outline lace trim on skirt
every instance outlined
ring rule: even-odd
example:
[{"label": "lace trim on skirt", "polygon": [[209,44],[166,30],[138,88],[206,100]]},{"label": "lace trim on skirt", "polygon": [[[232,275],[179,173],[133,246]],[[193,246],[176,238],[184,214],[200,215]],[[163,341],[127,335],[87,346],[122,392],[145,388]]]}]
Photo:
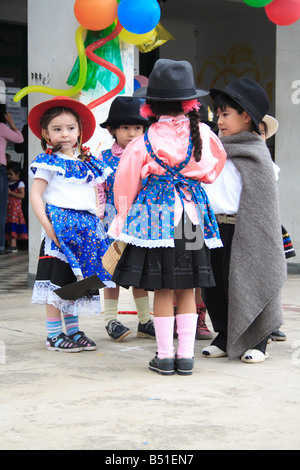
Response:
[{"label": "lace trim on skirt", "polygon": [[47,280],[45,281],[35,281],[33,289],[32,298],[30,302],[40,304],[50,304],[59,309],[64,313],[72,315],[97,315],[101,314],[101,310],[100,295],[96,295],[91,298],[82,298],[75,301],[61,299],[54,291],[60,287],[53,284]]}]

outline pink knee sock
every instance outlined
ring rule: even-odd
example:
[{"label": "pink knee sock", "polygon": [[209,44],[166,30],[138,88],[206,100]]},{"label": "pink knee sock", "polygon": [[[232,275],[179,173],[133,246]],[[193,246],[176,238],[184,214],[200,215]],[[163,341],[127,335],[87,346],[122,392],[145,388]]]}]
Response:
[{"label": "pink knee sock", "polygon": [[193,313],[188,313],[186,314],[177,314],[176,319],[178,339],[178,343],[177,356],[181,358],[190,358],[194,357],[194,349],[196,330],[198,315]]},{"label": "pink knee sock", "polygon": [[170,358],[174,357],[173,334],[174,336],[174,316],[170,317],[158,317],[154,316],[154,323],[155,331],[157,346],[157,354],[160,359],[166,358]]}]

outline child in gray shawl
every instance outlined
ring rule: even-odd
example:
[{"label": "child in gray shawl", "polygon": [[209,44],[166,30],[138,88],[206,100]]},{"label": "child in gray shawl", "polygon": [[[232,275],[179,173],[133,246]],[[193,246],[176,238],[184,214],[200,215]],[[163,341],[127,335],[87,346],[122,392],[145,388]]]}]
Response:
[{"label": "child in gray shawl", "polygon": [[260,137],[259,124],[269,109],[269,100],[263,88],[250,78],[242,77],[222,89],[211,89],[210,93],[215,103],[219,129],[222,134],[222,142],[227,154],[227,159],[224,169],[213,184],[204,186],[218,221],[223,247],[211,251],[211,261],[217,286],[205,290],[205,299],[214,329],[218,334],[209,347],[203,349],[202,354],[207,357],[216,357],[227,356],[231,359],[240,357],[243,362],[254,363],[263,362],[267,356],[266,349],[269,335],[282,325],[281,290],[286,278],[286,265],[283,247],[276,180],[268,148]]}]

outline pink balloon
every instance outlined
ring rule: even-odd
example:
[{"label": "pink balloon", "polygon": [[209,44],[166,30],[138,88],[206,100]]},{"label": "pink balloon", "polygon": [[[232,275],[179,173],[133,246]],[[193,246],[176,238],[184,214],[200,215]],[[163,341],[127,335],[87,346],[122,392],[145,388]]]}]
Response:
[{"label": "pink balloon", "polygon": [[272,22],[278,25],[284,26],[292,24],[296,22],[300,17],[300,0],[273,0],[273,2],[265,6],[265,10],[268,17]]},{"label": "pink balloon", "polygon": [[145,76],[141,75],[137,75],[133,77],[138,81],[138,82],[141,86],[142,87],[147,87],[148,85],[148,83],[149,79]]}]

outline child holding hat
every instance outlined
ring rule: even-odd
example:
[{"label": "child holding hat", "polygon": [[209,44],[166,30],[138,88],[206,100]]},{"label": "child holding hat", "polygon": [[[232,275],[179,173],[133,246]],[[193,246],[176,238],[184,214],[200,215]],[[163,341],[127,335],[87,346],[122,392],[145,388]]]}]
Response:
[{"label": "child holding hat", "polygon": [[[67,97],[56,97],[35,106],[29,113],[28,122],[30,129],[41,141],[43,152],[34,159],[30,165],[30,175],[34,178],[30,196],[31,205],[44,230],[44,238],[41,246],[36,278],[33,290],[32,303],[46,304],[48,335],[46,345],[50,351],[76,352],[96,349],[96,344],[78,329],[78,315],[84,310],[89,313],[101,313],[99,291],[93,295],[75,300],[63,300],[54,292],[60,287],[76,282],[81,279],[96,275],[107,285],[113,285],[111,277],[102,266],[101,259],[108,246],[107,238],[101,221],[98,216],[97,184],[103,182],[111,171],[106,165],[93,157],[82,148],[82,143],[86,142],[92,137],[95,127],[95,119],[93,113],[83,104]],[[61,313],[63,314],[66,331],[66,335],[63,331]],[[43,198],[46,204],[44,208]]]},{"label": "child holding hat", "polygon": [[280,297],[281,289],[286,278],[286,264],[283,250],[276,179],[268,148],[260,136],[260,124],[269,107],[269,100],[263,88],[250,78],[242,77],[222,89],[214,89],[210,91],[218,118],[218,127],[222,134],[222,142],[227,153],[227,160],[223,171],[213,184],[205,187],[218,221],[223,247],[212,253],[211,261],[216,282],[216,287],[205,289],[206,304],[215,330],[218,334],[209,347],[203,349],[202,353],[207,357],[227,356],[232,359],[241,357],[243,362],[254,363],[263,362],[267,356],[266,349],[269,335],[283,324]]},{"label": "child holding hat", "polygon": [[[140,99],[133,97],[119,96],[112,101],[107,120],[101,124],[101,127],[107,129],[114,138],[114,142],[111,149],[106,150],[102,152],[99,158],[107,164],[112,170],[105,183],[99,187],[100,192],[104,190],[106,206],[104,217],[105,228],[108,229],[116,212],[114,204],[114,193],[113,189],[116,170],[125,149],[132,140],[142,135],[149,124],[148,120],[140,115]],[[129,328],[122,324],[118,319],[118,309],[119,285],[114,288],[104,288],[104,307],[105,325],[108,335],[114,340],[118,342],[125,338],[131,332]],[[155,339],[155,332],[150,312],[148,294],[144,289],[135,289],[133,286],[133,296],[137,311],[139,321],[137,335],[138,337]]]},{"label": "child holding hat", "polygon": [[[212,183],[225,164],[226,154],[217,136],[204,124],[200,123],[198,98],[207,94],[204,90],[196,90],[192,66],[189,62],[158,59],[149,78],[148,87],[136,90],[134,96],[147,99],[141,110],[141,115],[154,121],[147,132],[127,145],[117,169],[114,188],[115,204],[118,212],[111,225],[108,233],[114,238],[128,243],[112,276],[117,285],[154,291],[154,321],[157,349],[156,356],[149,362],[149,369],[163,375],[173,375],[175,370],[182,375],[192,375],[194,363],[194,349],[197,319],[194,288],[215,285],[210,265],[210,249],[221,245],[217,224],[205,192],[199,182]],[[177,301],[177,312],[176,316],[178,343],[176,355],[174,345],[174,320],[173,297],[175,293]]]}]

